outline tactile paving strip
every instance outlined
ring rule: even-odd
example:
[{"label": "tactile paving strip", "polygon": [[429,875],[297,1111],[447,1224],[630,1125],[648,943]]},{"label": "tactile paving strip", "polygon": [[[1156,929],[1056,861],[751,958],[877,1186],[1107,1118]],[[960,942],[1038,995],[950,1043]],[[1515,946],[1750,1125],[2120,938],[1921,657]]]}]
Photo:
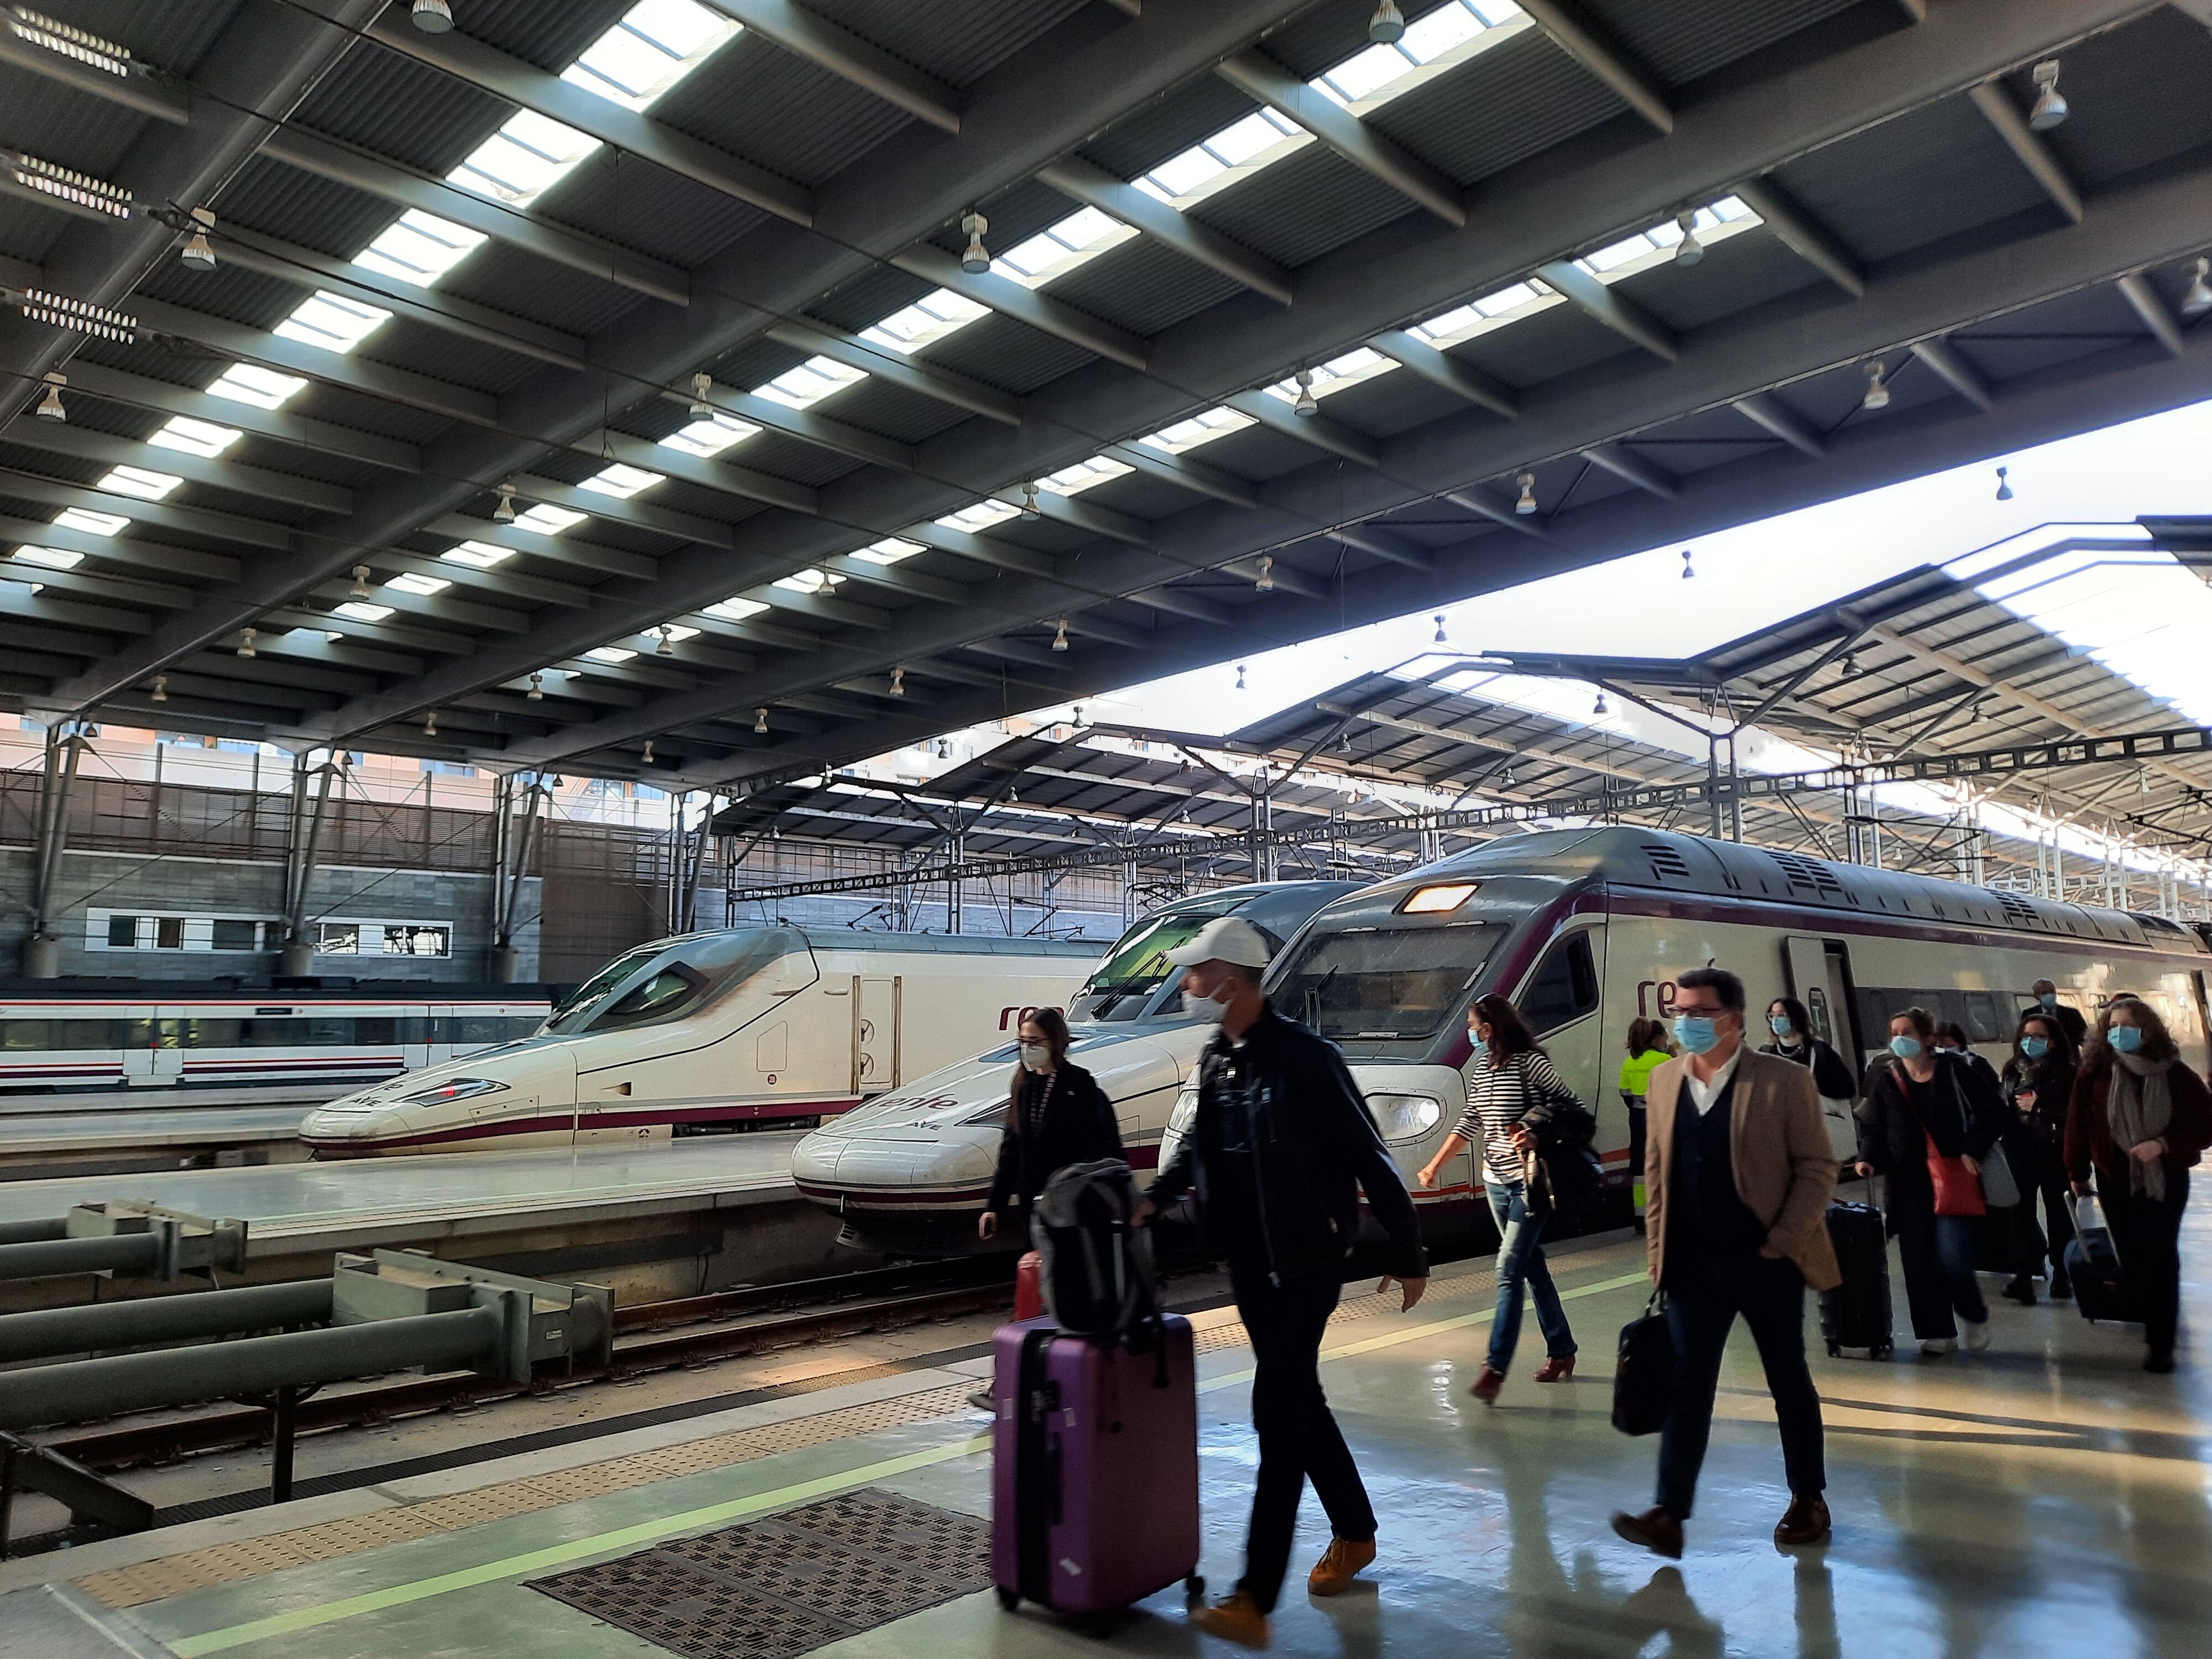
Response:
[{"label": "tactile paving strip", "polygon": [[666,1544],[634,1555],[530,1582],[530,1586],[584,1613],[691,1659],[785,1659],[989,1586],[989,1530],[981,1522],[870,1487],[767,1519]]}]

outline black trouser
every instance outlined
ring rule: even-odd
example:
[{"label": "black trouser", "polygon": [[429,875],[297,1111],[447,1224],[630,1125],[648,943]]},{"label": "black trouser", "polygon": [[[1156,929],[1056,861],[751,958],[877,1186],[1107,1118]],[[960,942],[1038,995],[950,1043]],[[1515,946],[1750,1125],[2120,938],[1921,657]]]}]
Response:
[{"label": "black trouser", "polygon": [[2147,1345],[2154,1354],[2170,1352],[2176,1344],[2179,1285],[2179,1232],[2189,1188],[2188,1175],[2168,1170],[2166,1198],[2160,1200],[2132,1192],[2127,1186],[2100,1177],[2099,1193],[2129,1294],[2143,1319]]},{"label": "black trouser", "polygon": [[1912,1186],[1894,1179],[1889,1183],[1892,1210],[1914,1334],[1920,1340],[1955,1339],[1959,1333],[1953,1316],[1978,1324],[1986,1322],[1990,1315],[1976,1275],[1974,1243],[1977,1218],[1936,1215],[1933,1188],[1924,1182]]},{"label": "black trouser", "polygon": [[1729,1334],[1740,1315],[1753,1337],[1774,1403],[1783,1447],[1786,1480],[1793,1498],[1817,1498],[1825,1489],[1824,1439],[1820,1401],[1807,1365],[1803,1334],[1805,1282],[1795,1262],[1753,1255],[1721,1258],[1702,1256],[1667,1266],[1668,1321],[1674,1347],[1674,1389],[1661,1441],[1656,1502],[1679,1520],[1688,1519],[1708,1443],[1720,1368]]},{"label": "black trouser", "polygon": [[[2021,1201],[2009,1211],[2014,1272],[2023,1279],[2037,1275],[2048,1258],[2050,1285],[2054,1293],[2062,1293],[2068,1285],[2063,1252],[2074,1236],[2070,1190],[2058,1159],[2033,1151],[2025,1157],[2012,1160],[2021,1192]],[[2038,1225],[2037,1207],[2039,1194],[2044,1213],[2043,1225]]]},{"label": "black trouser", "polygon": [[1239,1584],[1264,1612],[1273,1610],[1286,1572],[1304,1483],[1310,1477],[1336,1536],[1364,1542],[1375,1536],[1376,1519],[1352,1455],[1328,1406],[1317,1370],[1323,1329],[1340,1296],[1340,1281],[1333,1274],[1307,1275],[1273,1284],[1264,1266],[1231,1261],[1231,1291],[1253,1351],[1252,1411],[1259,1451],[1259,1465],[1248,1538],[1246,1571]]},{"label": "black trouser", "polygon": [[1633,1212],[1638,1218],[1645,1215],[1647,1194],[1644,1191],[1647,1121],[1645,1105],[1640,1103],[1628,1107],[1628,1170]]}]

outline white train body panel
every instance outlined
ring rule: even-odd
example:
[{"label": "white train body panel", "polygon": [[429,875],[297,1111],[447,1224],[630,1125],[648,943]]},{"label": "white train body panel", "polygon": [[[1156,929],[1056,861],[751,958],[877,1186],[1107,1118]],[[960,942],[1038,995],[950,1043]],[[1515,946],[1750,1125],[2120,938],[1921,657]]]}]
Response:
[{"label": "white train body panel", "polygon": [[1053,941],[746,929],[682,936],[639,947],[604,969],[528,1039],[361,1091],[307,1114],[301,1137],[320,1157],[353,1157],[665,1139],[676,1133],[830,1119],[1015,1027],[1028,1009],[1063,1004],[1082,981],[1096,949]]}]

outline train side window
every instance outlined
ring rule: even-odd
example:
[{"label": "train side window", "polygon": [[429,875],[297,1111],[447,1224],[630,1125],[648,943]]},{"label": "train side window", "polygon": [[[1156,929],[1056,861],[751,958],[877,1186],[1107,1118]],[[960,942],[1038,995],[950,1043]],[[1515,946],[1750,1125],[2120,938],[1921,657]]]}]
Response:
[{"label": "train side window", "polygon": [[137,945],[137,917],[125,915],[111,915],[106,921],[106,946],[111,949],[135,949]]},{"label": "train side window", "polygon": [[36,1051],[50,1048],[52,1041],[51,1029],[53,1022],[41,1019],[15,1019],[0,1022],[0,1048],[10,1051]]},{"label": "train side window", "polygon": [[1553,946],[1520,1000],[1520,1011],[1533,1031],[1541,1036],[1595,1010],[1599,1002],[1598,983],[1588,933],[1577,933]]},{"label": "train side window", "polygon": [[399,1041],[398,1031],[398,1021],[390,1017],[358,1017],[352,1021],[353,1030],[350,1042],[357,1045],[391,1046]]},{"label": "train side window", "polygon": [[1996,1042],[2009,1038],[2010,1030],[2003,1028],[1996,994],[1984,991],[1971,991],[1964,994],[1967,1018],[1965,1022],[1971,1041],[1978,1044]]},{"label": "train side window", "polygon": [[162,917],[156,919],[155,940],[156,948],[166,950],[181,950],[184,943],[184,919],[180,917]]},{"label": "train side window", "polygon": [[257,948],[257,923],[250,920],[216,919],[212,925],[212,949],[220,951],[252,951]]}]

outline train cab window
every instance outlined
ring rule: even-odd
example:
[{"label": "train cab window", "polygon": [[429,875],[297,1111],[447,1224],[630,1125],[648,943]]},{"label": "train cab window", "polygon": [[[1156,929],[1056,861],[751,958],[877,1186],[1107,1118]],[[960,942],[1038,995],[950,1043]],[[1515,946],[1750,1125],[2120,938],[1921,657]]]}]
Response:
[{"label": "train cab window", "polygon": [[1599,986],[1588,933],[1579,933],[1557,943],[1549,952],[1519,1000],[1519,1010],[1534,1033],[1543,1035],[1595,1011],[1599,1004]]},{"label": "train cab window", "polygon": [[136,949],[138,919],[135,916],[112,915],[106,921],[106,946],[111,949]]},{"label": "train cab window", "polygon": [[252,951],[257,948],[258,923],[250,920],[216,919],[212,925],[212,949],[220,951]]},{"label": "train cab window", "polygon": [[166,950],[179,950],[183,949],[185,922],[182,917],[161,917],[155,920],[155,948]]},{"label": "train cab window", "polygon": [[1430,1036],[1455,1012],[1506,930],[1500,923],[1468,924],[1401,929],[1352,928],[1310,934],[1280,972],[1269,974],[1269,993],[1280,1008],[1334,1040],[1402,1040]]},{"label": "train cab window", "polygon": [[652,975],[617,998],[592,1021],[595,1028],[617,1026],[669,1015],[696,997],[705,986],[704,976],[679,962],[659,966]]},{"label": "train cab window", "polygon": [[1165,953],[1188,942],[1211,920],[1236,912],[1243,901],[1233,897],[1213,903],[1193,904],[1151,917],[1126,932],[1072,1000],[1067,1015],[1072,1021],[1118,1021],[1138,1018],[1152,1005],[1152,994],[1174,971]]}]

